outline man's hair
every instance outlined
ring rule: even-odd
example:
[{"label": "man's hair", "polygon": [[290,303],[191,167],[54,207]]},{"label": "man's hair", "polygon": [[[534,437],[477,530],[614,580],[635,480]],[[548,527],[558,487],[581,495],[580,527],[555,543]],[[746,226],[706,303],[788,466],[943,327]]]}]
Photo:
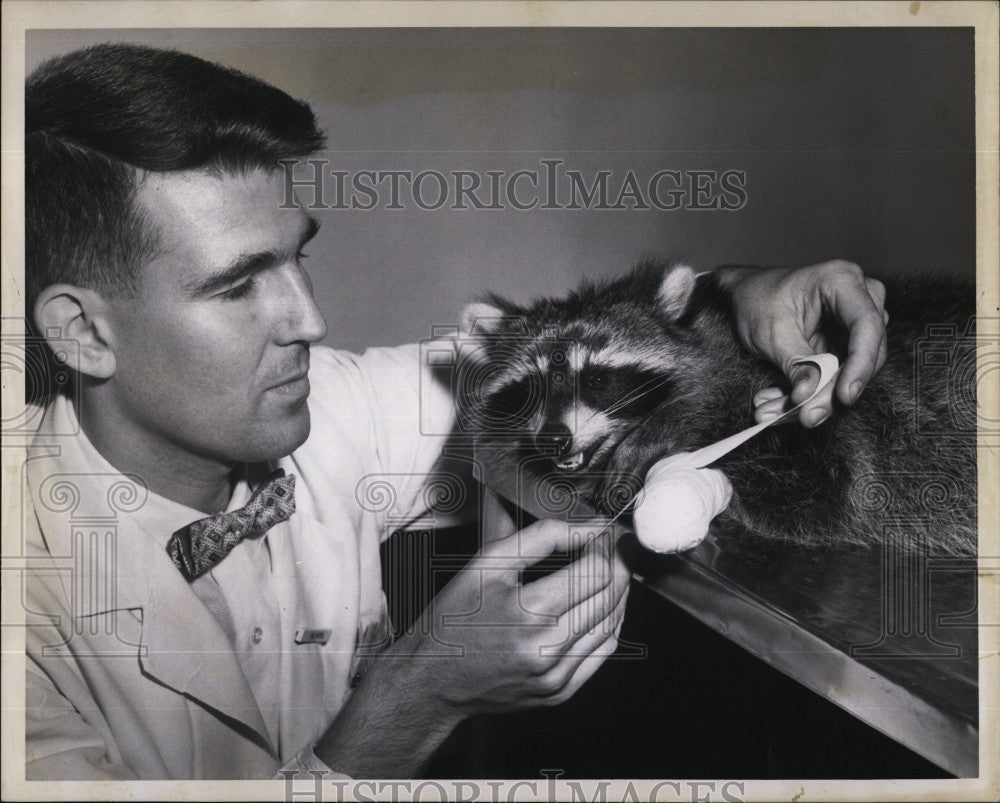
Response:
[{"label": "man's hair", "polygon": [[140,171],[209,170],[220,174],[279,168],[279,160],[302,158],[322,148],[323,138],[309,105],[245,73],[180,52],[127,44],[101,44],[52,59],[39,66],[27,80],[25,115],[25,182],[26,312],[30,323],[38,294],[48,285],[64,282],[119,296],[134,293],[139,267],[155,253],[157,235],[134,201]]}]

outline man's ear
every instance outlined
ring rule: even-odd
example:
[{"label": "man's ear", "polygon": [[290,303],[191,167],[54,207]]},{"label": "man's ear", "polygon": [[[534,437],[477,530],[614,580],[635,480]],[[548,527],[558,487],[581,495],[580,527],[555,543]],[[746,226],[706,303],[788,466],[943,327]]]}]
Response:
[{"label": "man's ear", "polygon": [[657,295],[657,302],[661,311],[669,321],[676,322],[684,315],[688,308],[698,275],[694,269],[684,263],[669,267],[665,273]]},{"label": "man's ear", "polygon": [[106,303],[100,294],[90,289],[66,284],[55,284],[47,287],[40,293],[34,308],[34,319],[38,332],[52,345],[55,340],[72,340],[78,344],[79,364],[68,366],[83,374],[105,380],[115,374],[116,362],[106,312]]}]

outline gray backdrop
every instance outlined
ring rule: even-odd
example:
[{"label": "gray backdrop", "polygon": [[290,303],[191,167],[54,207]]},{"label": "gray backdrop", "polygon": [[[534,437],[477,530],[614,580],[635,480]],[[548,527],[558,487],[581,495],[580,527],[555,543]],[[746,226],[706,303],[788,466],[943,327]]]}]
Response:
[{"label": "gray backdrop", "polygon": [[[701,268],[726,263],[797,265],[841,256],[879,274],[929,269],[974,276],[973,29],[424,29],[89,31],[35,31],[28,34],[28,70],[49,56],[99,41],[124,40],[174,47],[248,71],[312,103],[329,137],[330,170],[472,171],[488,182],[487,171],[544,171],[541,160],[560,160],[591,184],[600,171],[611,171],[612,204],[629,169],[644,183],[660,170],[744,171],[746,203],[739,209],[512,209],[451,209],[454,195],[439,210],[422,209],[406,195],[403,210],[391,210],[384,184],[374,210],[321,210],[322,232],[307,251],[320,305],[331,323],[328,344],[355,349],[425,338],[432,324],[451,323],[465,302],[487,288],[521,299],[565,291],[582,277],[620,273],[643,255],[683,256]],[[438,186],[430,181],[425,195],[435,201]]]}]

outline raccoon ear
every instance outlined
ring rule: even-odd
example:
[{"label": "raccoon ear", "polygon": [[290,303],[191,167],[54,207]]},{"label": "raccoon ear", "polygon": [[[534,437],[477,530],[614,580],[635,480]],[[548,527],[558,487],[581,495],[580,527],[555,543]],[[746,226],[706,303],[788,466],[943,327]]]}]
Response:
[{"label": "raccoon ear", "polygon": [[694,269],[685,264],[679,264],[667,269],[657,294],[657,301],[660,309],[670,321],[678,321],[687,310],[696,281],[698,275]]},{"label": "raccoon ear", "polygon": [[460,328],[463,337],[474,337],[478,335],[487,335],[495,332],[504,316],[504,312],[491,304],[483,302],[475,302],[467,305],[462,312]]}]

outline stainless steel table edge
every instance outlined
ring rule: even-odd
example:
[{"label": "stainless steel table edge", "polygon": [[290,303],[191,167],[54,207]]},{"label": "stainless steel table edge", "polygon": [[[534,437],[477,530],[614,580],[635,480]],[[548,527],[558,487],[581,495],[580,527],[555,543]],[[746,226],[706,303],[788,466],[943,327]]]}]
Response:
[{"label": "stainless steel table edge", "polygon": [[637,580],[713,629],[799,683],[828,699],[854,716],[959,778],[978,778],[979,732],[971,723],[933,707],[910,692],[800,627],[788,628],[788,618],[738,589],[724,583],[697,563],[676,555],[676,567],[649,578],[638,572],[635,576]]}]

